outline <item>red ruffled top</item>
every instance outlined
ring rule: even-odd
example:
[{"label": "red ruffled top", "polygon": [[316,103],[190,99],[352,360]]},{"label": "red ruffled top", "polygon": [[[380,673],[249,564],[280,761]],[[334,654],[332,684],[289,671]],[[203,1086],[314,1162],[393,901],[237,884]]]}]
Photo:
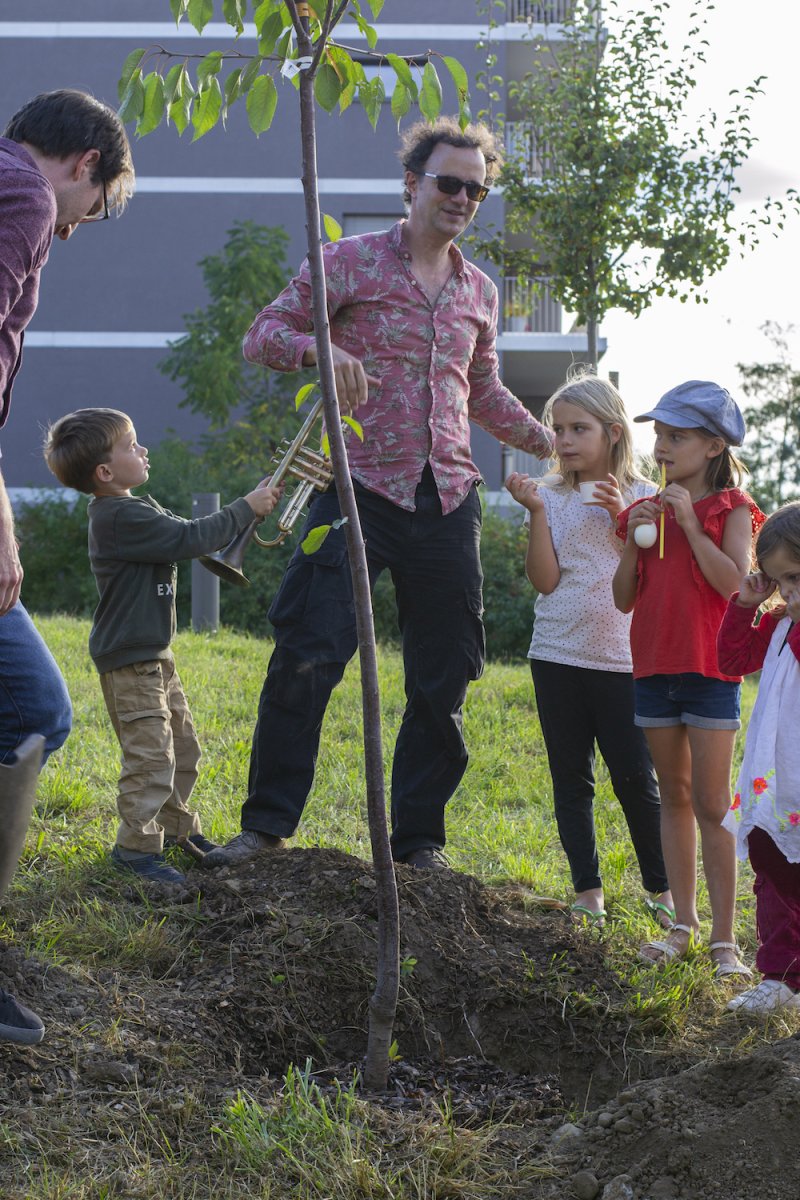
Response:
[{"label": "red ruffled top", "polygon": [[[634,677],[641,678],[657,674],[697,673],[704,676],[739,683],[742,677],[726,675],[719,670],[716,645],[718,633],[728,602],[707,582],[671,509],[665,511],[664,557],[660,560],[658,540],[653,547],[638,550],[636,595],[630,634]],[[754,536],[766,519],[753,500],[743,491],[733,487],[695,503],[694,509],[704,532],[720,547],[727,515],[745,503],[750,509]],[[618,516],[616,533],[622,540],[626,539],[629,513],[636,505],[631,505]]]}]

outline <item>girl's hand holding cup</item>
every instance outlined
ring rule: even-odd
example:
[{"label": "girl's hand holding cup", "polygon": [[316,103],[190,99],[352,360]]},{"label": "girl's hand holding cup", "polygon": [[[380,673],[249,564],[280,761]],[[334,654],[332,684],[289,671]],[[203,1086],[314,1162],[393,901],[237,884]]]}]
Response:
[{"label": "girl's hand holding cup", "polygon": [[602,480],[596,480],[589,484],[580,484],[582,499],[584,495],[584,487],[588,492],[591,487],[590,499],[584,498],[583,502],[606,510],[614,520],[625,507],[625,502],[620,490],[618,482],[614,475],[610,473]]}]

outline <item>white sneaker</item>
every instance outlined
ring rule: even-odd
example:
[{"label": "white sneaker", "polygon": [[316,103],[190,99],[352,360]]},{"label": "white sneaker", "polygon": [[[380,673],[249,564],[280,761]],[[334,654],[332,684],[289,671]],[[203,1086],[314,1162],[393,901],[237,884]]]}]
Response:
[{"label": "white sneaker", "polygon": [[730,1000],[727,1005],[727,1010],[764,1014],[781,1009],[800,1009],[800,995],[779,980],[765,979],[755,987],[742,992]]}]

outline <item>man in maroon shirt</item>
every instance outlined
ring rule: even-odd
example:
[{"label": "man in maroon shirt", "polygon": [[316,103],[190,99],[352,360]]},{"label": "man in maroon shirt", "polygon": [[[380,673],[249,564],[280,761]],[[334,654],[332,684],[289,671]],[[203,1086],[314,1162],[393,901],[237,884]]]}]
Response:
[{"label": "man in maroon shirt", "polygon": [[[37,95],[10,119],[0,140],[0,427],[8,418],[13,383],[21,362],[24,331],[37,308],[39,276],[55,236],[66,241],[80,223],[104,219],[112,208],[122,209],[132,190],[134,176],[127,135],[115,112],[80,91],[63,90]],[[36,766],[65,741],[71,725],[71,704],[59,669],[19,599],[22,577],[10,502],[0,473],[0,880],[4,885],[13,872],[36,785]],[[0,988],[0,1039],[30,1044],[40,1041],[45,1031],[41,1019]]]},{"label": "man in maroon shirt", "polygon": [[[408,217],[389,230],[345,239],[325,248],[325,268],[338,400],[343,411],[357,409],[365,440],[351,440],[348,452],[372,581],[389,569],[395,586],[403,649],[407,704],[395,748],[392,781],[392,851],[395,859],[422,869],[444,867],[445,809],[467,766],[461,712],[469,681],[478,678],[483,666],[480,474],[470,453],[470,418],[500,439],[545,459],[551,455],[552,436],[500,382],[496,349],[498,298],[494,282],[463,257],[454,242],[469,226],[496,173],[498,152],[491,132],[481,124],[462,129],[446,117],[431,127],[422,123],[405,132],[402,155]],[[269,613],[277,640],[261,697],[253,742],[248,797],[242,809],[242,834],[205,856],[209,867],[239,861],[278,846],[295,830],[312,783],[322,721],[329,697],[356,648],[355,617],[343,530],[335,529],[315,554],[296,552]],[[246,358],[274,369],[291,370],[317,362],[307,266],[255,320],[244,344]],[[334,488],[312,502],[306,530],[335,521],[340,512]]]}]

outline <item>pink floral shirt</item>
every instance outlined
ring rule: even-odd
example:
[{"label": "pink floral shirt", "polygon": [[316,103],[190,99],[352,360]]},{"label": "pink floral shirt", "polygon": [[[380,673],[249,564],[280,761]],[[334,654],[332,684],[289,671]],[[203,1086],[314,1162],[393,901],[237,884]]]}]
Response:
[{"label": "pink floral shirt", "polygon": [[[546,459],[552,452],[552,435],[500,381],[495,343],[498,307],[497,289],[491,280],[452,246],[453,274],[432,306],[411,271],[411,255],[404,245],[401,221],[387,231],[351,237],[323,247],[332,342],[360,360],[368,374],[381,379],[380,386],[371,386],[368,403],[357,412],[365,439],[348,438],[348,455],[353,478],[405,510],[415,510],[415,489],[429,460],[445,514],[460,506],[480,474],[471,457],[470,418],[503,442]],[[299,370],[305,350],[313,344],[309,270],[305,261],[298,276],[258,315],[243,341],[247,360],[283,371]]]}]

